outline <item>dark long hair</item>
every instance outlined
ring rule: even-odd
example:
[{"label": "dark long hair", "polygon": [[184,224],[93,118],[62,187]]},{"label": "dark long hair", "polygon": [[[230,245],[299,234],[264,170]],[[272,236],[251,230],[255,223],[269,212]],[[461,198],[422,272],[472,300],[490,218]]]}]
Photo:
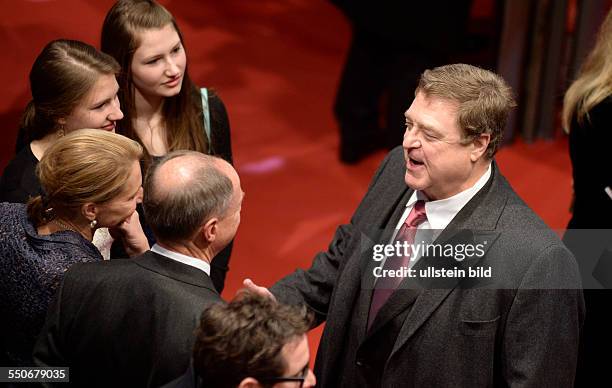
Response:
[{"label": "dark long hair", "polygon": [[[119,97],[125,117],[118,125],[118,131],[123,134],[142,143],[135,131],[133,123],[136,115],[135,106],[135,87],[132,80],[131,63],[135,52],[139,46],[138,33],[148,29],[159,29],[171,24],[177,33],[184,48],[183,37],[173,16],[162,6],[154,1],[148,0],[119,0],[108,12],[103,25],[101,37],[101,50],[115,58],[121,66],[123,70],[118,79],[120,88]],[[169,152],[175,150],[192,150],[204,153],[209,153],[209,143],[204,133],[202,109],[199,91],[195,84],[190,79],[186,65],[181,91],[175,96],[165,98],[163,106],[163,118],[166,129],[166,140]],[[146,158],[150,160],[148,153]]]},{"label": "dark long hair", "polygon": [[118,63],[110,56],[100,52],[93,47],[80,41],[60,39],[52,41],[45,46],[34,62],[29,76],[32,99],[28,104],[22,116],[21,127],[29,141],[40,139],[58,129],[58,120],[69,115],[79,102],[90,90],[101,75],[116,74],[121,70]]}]

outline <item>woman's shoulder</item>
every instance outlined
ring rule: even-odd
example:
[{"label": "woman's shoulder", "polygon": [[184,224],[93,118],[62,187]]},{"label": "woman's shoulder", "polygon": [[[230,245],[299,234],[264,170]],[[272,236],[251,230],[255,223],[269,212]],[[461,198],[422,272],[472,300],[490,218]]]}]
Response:
[{"label": "woman's shoulder", "polygon": [[201,107],[204,120],[208,122],[210,126],[210,131],[208,135],[211,142],[211,153],[224,159],[230,163],[233,161],[231,146],[230,122],[226,108],[220,96],[214,88],[206,88],[205,92],[201,88],[196,91],[201,96],[197,99],[206,101],[206,106],[200,102]]},{"label": "woman's shoulder", "polygon": [[214,93],[210,99],[209,102],[211,129],[212,145],[214,154],[224,159],[230,163],[233,163],[232,149],[231,144],[231,135],[230,122],[226,108],[218,94]]},{"label": "woman's shoulder", "polygon": [[207,87],[195,88],[195,93],[196,93],[199,101],[205,100],[209,106],[209,110],[213,111],[217,111],[221,109],[225,112],[225,106],[223,101],[219,95],[216,89]]},{"label": "woman's shoulder", "polygon": [[26,146],[10,161],[4,170],[0,182],[0,200],[12,202],[25,202],[29,196],[38,195],[40,188],[39,182],[35,172],[38,161],[31,151],[29,146]]},{"label": "woman's shoulder", "polygon": [[588,118],[591,123],[598,124],[612,124],[612,95],[611,95],[604,99],[592,108],[588,113]]},{"label": "woman's shoulder", "polygon": [[35,168],[38,163],[38,161],[32,152],[30,146],[28,145],[23,148],[16,154],[14,158],[10,160],[6,167],[4,171],[4,176],[8,173],[19,173],[26,169],[30,169]]},{"label": "woman's shoulder", "polygon": [[28,223],[26,205],[21,203],[5,203],[0,203],[0,235],[2,235],[2,241],[0,245],[0,255],[3,259],[11,261],[15,260],[17,256],[29,255],[29,246],[27,236]]},{"label": "woman's shoulder", "polygon": [[34,228],[27,230],[29,245],[32,250],[34,255],[45,256],[50,252],[53,252],[53,258],[47,261],[55,268],[61,268],[62,273],[70,266],[76,263],[102,261],[103,259],[99,251],[92,243],[76,232],[70,231],[60,231],[47,235],[39,235]]},{"label": "woman's shoulder", "polygon": [[612,95],[610,95],[589,110],[580,124],[578,121],[576,115],[574,115],[572,129],[573,130],[569,133],[578,131],[582,133],[592,135],[594,131],[602,131],[603,134],[612,136],[612,131],[610,131],[610,127],[612,124]]},{"label": "woman's shoulder", "polygon": [[27,217],[26,205],[22,203],[14,203],[2,202],[0,205],[0,230],[4,233],[13,229],[17,226],[22,224]]},{"label": "woman's shoulder", "polygon": [[20,203],[0,203],[0,234],[4,235],[5,246],[10,245],[9,240],[13,239],[16,247],[31,249],[33,254],[36,252],[53,252],[58,257],[63,257],[63,260],[71,261],[75,258],[81,258],[76,261],[89,261],[102,259],[99,252],[95,246],[80,235],[75,232],[69,231],[62,231],[46,235],[39,235],[35,226],[28,218],[27,209],[27,205]]}]

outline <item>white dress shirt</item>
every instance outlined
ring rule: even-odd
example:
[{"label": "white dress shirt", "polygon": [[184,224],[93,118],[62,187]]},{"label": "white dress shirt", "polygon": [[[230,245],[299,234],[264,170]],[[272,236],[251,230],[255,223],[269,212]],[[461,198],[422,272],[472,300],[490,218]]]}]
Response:
[{"label": "white dress shirt", "polygon": [[[396,227],[389,244],[393,244],[397,234],[407,218],[417,200],[425,200],[425,207],[427,219],[418,226],[414,241],[415,244],[433,242],[459,212],[478,192],[484,186],[491,176],[491,165],[490,163],[486,171],[473,186],[457,194],[445,199],[431,201],[427,201],[426,197],[421,191],[415,190],[406,204],[406,208]],[[418,255],[411,259],[410,268],[419,260],[421,250]],[[385,265],[383,261],[380,265]]]},{"label": "white dress shirt", "polygon": [[154,244],[151,251],[164,256],[171,259],[198,269],[204,272],[209,276],[211,271],[210,264],[203,260],[182,254],[177,252],[171,251],[158,245],[159,244]]}]

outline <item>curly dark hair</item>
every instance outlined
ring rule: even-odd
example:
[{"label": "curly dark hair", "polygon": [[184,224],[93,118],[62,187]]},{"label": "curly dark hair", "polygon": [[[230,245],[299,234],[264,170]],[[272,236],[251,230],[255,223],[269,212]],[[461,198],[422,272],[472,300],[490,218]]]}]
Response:
[{"label": "curly dark hair", "polygon": [[287,367],[281,353],[283,346],[294,339],[303,335],[309,330],[313,318],[306,308],[286,305],[248,293],[241,293],[229,304],[221,303],[212,305],[202,313],[194,347],[193,360],[195,373],[201,378],[206,387],[222,388],[237,387],[244,378],[251,377],[260,381],[273,376],[281,376]]}]

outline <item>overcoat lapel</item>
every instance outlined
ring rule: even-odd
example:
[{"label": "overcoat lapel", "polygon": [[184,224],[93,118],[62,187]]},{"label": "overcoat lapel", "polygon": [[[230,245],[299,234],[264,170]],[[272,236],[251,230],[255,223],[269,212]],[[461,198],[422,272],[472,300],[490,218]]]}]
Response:
[{"label": "overcoat lapel", "polygon": [[[328,317],[317,355],[316,365],[321,375],[327,375],[334,372],[337,366],[333,363],[341,358],[339,354],[345,350],[337,344],[344,338],[331,337],[336,333],[345,333],[348,321],[356,320],[358,329],[358,338],[364,338],[367,322],[367,314],[371,297],[372,285],[369,285],[372,280],[371,269],[373,263],[372,254],[372,246],[377,243],[383,238],[390,238],[392,231],[386,231],[387,225],[395,225],[401,216],[401,205],[407,201],[408,189],[400,178],[398,185],[392,184],[380,193],[375,193],[381,198],[363,211],[365,220],[381,220],[374,224],[366,224],[357,220],[353,220],[352,227],[359,229],[354,232],[359,235],[351,244],[345,254],[349,259],[336,282],[335,293],[330,309],[335,312]],[[324,360],[320,357],[325,354]]]},{"label": "overcoat lapel", "polygon": [[[496,229],[497,222],[505,207],[508,194],[508,189],[504,179],[499,173],[497,166],[493,161],[492,166],[492,175],[489,181],[456,216],[438,238],[435,243],[441,243],[468,238],[474,243],[487,241],[484,256],[465,260],[456,266],[467,271],[468,267],[476,264],[486,257],[486,253],[500,233]],[[442,281],[444,287],[432,287],[430,283],[415,300],[412,309],[404,323],[393,348],[390,358],[409,340],[423,323],[427,321],[435,310],[460,282],[461,278],[447,278]],[[427,259],[421,263],[422,267],[427,264]]]}]

